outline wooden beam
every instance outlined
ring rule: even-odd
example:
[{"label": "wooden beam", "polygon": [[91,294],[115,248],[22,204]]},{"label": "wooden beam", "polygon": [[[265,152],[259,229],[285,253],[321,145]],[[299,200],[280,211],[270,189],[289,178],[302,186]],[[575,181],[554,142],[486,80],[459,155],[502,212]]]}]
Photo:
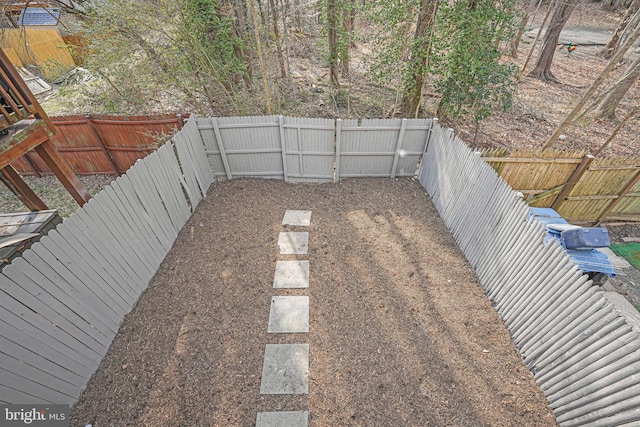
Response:
[{"label": "wooden beam", "polygon": [[49,139],[37,147],[36,151],[51,170],[56,176],[78,204],[82,206],[92,198],[83,184],[76,175],[66,160],[57,151],[52,141]]},{"label": "wooden beam", "polygon": [[582,160],[578,158],[523,158],[501,157],[483,157],[482,159],[489,163],[543,163],[566,164],[579,164]]},{"label": "wooden beam", "polygon": [[3,168],[50,138],[43,121],[38,121],[24,129],[9,138],[0,142],[0,168]]},{"label": "wooden beam", "polygon": [[7,187],[24,203],[26,207],[32,211],[45,210],[49,208],[26,183],[18,173],[10,164],[0,170],[0,181],[4,182]]},{"label": "wooden beam", "polygon": [[566,201],[571,201],[592,200],[610,200],[618,198],[618,194],[614,194],[612,195],[592,195],[574,196],[570,196],[566,198]]},{"label": "wooden beam", "polygon": [[595,165],[591,167],[590,166],[590,170],[623,170],[629,170],[640,169],[640,166],[636,164],[631,164],[633,165]]},{"label": "wooden beam", "polygon": [[32,170],[37,177],[39,178],[42,176],[41,171],[40,171],[32,157],[32,153],[31,152],[27,152],[23,157],[26,162]]},{"label": "wooden beam", "polygon": [[121,175],[119,171],[115,160],[112,154],[107,147],[103,139],[97,130],[91,116],[87,115],[84,117],[89,128],[98,143],[100,148],[111,167],[113,171],[114,175],[119,176]]},{"label": "wooden beam", "polygon": [[638,171],[627,185],[623,189],[620,193],[618,197],[609,204],[602,213],[598,216],[597,221],[598,225],[615,207],[631,190],[640,180],[640,171]]},{"label": "wooden beam", "polygon": [[530,205],[539,201],[547,198],[557,194],[562,190],[565,184],[556,187],[545,191],[535,196],[525,200],[526,203]]},{"label": "wooden beam", "polygon": [[615,221],[636,222],[640,222],[640,215],[628,214],[613,214],[605,217],[602,221]]},{"label": "wooden beam", "polygon": [[551,206],[551,208],[557,211],[562,204],[570,193],[574,188],[595,158],[594,156],[590,155],[585,155],[578,166],[574,171],[568,181],[564,186]]}]

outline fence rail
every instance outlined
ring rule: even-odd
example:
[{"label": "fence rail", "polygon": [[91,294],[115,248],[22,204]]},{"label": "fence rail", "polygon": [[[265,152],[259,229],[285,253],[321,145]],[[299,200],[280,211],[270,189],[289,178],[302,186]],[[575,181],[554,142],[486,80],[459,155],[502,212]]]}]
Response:
[{"label": "fence rail", "polygon": [[0,272],[0,378],[0,403],[74,403],[106,353],[124,317],[134,305],[170,249],[180,230],[205,194],[213,179],[207,163],[202,142],[197,137],[196,119],[191,119],[179,135],[142,160],[60,225]]},{"label": "fence rail", "polygon": [[531,205],[537,207],[553,207],[564,217],[573,222],[598,222],[610,220],[621,220],[640,221],[640,159],[634,158],[595,159],[582,152],[569,153],[565,152],[530,152],[526,153],[512,153],[511,157],[488,157],[484,158],[515,190],[523,193]]},{"label": "fence rail", "polygon": [[[77,174],[83,175],[92,174],[110,174],[119,175],[123,173],[137,161],[155,150],[159,144],[159,136],[173,134],[183,126],[185,116],[178,114],[176,115],[139,116],[68,116],[51,118],[59,132],[52,138],[57,149],[69,163]],[[24,175],[40,175],[51,171],[36,153],[32,151],[12,164],[17,171]]]},{"label": "fence rail", "polygon": [[252,177],[278,178],[290,182],[328,182],[350,177],[367,176],[390,177],[415,175],[418,163],[425,149],[433,121],[429,119],[364,120],[359,124],[357,120],[295,118],[279,116],[238,117],[198,119],[198,125],[214,174],[221,178]]},{"label": "fence rail", "polygon": [[561,426],[604,426],[637,425],[640,420],[640,337],[626,322],[607,299],[578,269],[556,241],[544,242],[545,232],[541,224],[530,218],[528,207],[495,171],[451,132],[436,127],[423,161],[419,178],[468,260],[475,270],[486,293],[496,306],[526,364],[544,393]]}]

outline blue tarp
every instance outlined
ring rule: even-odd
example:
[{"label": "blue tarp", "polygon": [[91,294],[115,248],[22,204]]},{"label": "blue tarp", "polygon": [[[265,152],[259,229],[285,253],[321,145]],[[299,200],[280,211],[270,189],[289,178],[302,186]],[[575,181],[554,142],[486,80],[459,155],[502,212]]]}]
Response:
[{"label": "blue tarp", "polygon": [[55,8],[27,7],[21,11],[20,16],[18,21],[18,25],[23,26],[57,26],[61,13],[61,9]]},{"label": "blue tarp", "polygon": [[[611,277],[616,275],[615,269],[609,260],[607,255],[597,249],[583,249],[577,250],[564,248],[568,254],[575,262],[577,266],[585,273],[596,272],[603,273]],[[559,231],[552,230],[547,227],[550,224],[569,224],[566,220],[559,215],[554,209],[548,208],[530,208],[532,216],[536,217],[546,228],[548,235],[545,241],[549,241],[551,239],[555,239],[564,247]]]}]

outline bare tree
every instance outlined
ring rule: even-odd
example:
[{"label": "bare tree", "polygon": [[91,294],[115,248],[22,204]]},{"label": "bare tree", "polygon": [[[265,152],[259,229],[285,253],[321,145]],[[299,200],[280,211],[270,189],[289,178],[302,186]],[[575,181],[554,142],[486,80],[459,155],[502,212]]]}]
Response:
[{"label": "bare tree", "polygon": [[586,103],[595,92],[599,86],[603,83],[610,73],[617,65],[627,51],[633,46],[640,36],[640,31],[636,31],[631,37],[624,42],[616,52],[609,62],[594,81],[571,111],[558,126],[553,134],[543,146],[543,151],[553,146],[560,136],[581,111]]},{"label": "bare tree", "polygon": [[354,47],[353,38],[355,27],[356,6],[354,0],[348,0],[342,3],[343,25],[343,35],[344,39],[340,51],[340,65],[342,76],[349,76],[350,56],[350,49]]},{"label": "bare tree", "polygon": [[640,0],[633,0],[626,11],[624,17],[620,22],[612,36],[605,47],[597,53],[608,60],[614,53],[620,39],[623,33],[629,24],[640,9]]},{"label": "bare tree", "polygon": [[595,106],[595,117],[606,119],[611,119],[615,118],[615,110],[628,91],[638,79],[640,76],[640,58],[637,58],[629,67],[621,78],[606,92],[601,96],[598,99]]},{"label": "bare tree", "polygon": [[[520,6],[521,10],[522,10],[519,22],[514,36],[510,42],[510,55],[515,58],[517,55],[518,48],[522,37],[525,33],[526,27],[532,12],[536,9],[540,7],[542,0],[525,0]],[[537,2],[537,8],[535,7]]]},{"label": "bare tree", "polygon": [[550,69],[557,46],[560,34],[564,26],[578,3],[578,0],[563,0],[557,2],[553,11],[550,23],[544,36],[542,48],[534,68],[527,76],[537,78],[543,81],[550,81],[557,82]]}]

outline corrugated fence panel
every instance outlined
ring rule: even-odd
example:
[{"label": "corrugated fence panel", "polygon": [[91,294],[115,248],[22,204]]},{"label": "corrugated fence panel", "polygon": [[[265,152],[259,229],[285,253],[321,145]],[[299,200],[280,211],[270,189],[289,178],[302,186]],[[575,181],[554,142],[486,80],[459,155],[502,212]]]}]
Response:
[{"label": "corrugated fence panel", "polygon": [[284,175],[282,152],[282,145],[280,139],[279,116],[265,116],[263,117],[226,117],[217,119],[221,139],[218,143],[222,142],[230,169],[233,177],[247,177],[251,176],[283,179]]},{"label": "corrugated fence panel", "polygon": [[396,149],[392,175],[397,176],[415,176],[418,164],[421,159],[430,135],[433,123],[433,119],[405,119],[404,133]]},{"label": "corrugated fence panel", "polygon": [[334,170],[335,152],[334,147],[335,125],[333,119],[316,119],[285,117],[280,119],[283,127],[282,133],[285,143],[286,169],[286,180],[290,182],[329,182],[334,180]]},{"label": "corrugated fence panel", "polygon": [[132,308],[157,270],[195,206],[205,195],[213,180],[194,119],[188,125],[187,132],[176,141],[176,148],[169,142],[131,168],[127,174],[120,177],[75,213],[0,272],[0,403],[74,403],[106,353],[124,317]]},{"label": "corrugated fence panel", "polygon": [[545,231],[541,225],[529,218],[528,208],[496,173],[451,132],[436,127],[421,167],[419,178],[467,258],[476,271],[481,283],[506,325],[524,359],[547,398],[561,426],[600,425],[604,426],[637,425],[640,418],[640,337],[613,308],[609,302],[574,265],[572,261],[555,241],[544,243]]},{"label": "corrugated fence panel", "polygon": [[366,176],[391,176],[393,161],[402,123],[402,119],[391,119],[387,120],[377,119],[364,119],[359,127],[357,120],[342,120],[340,151],[340,165],[339,178]]}]

